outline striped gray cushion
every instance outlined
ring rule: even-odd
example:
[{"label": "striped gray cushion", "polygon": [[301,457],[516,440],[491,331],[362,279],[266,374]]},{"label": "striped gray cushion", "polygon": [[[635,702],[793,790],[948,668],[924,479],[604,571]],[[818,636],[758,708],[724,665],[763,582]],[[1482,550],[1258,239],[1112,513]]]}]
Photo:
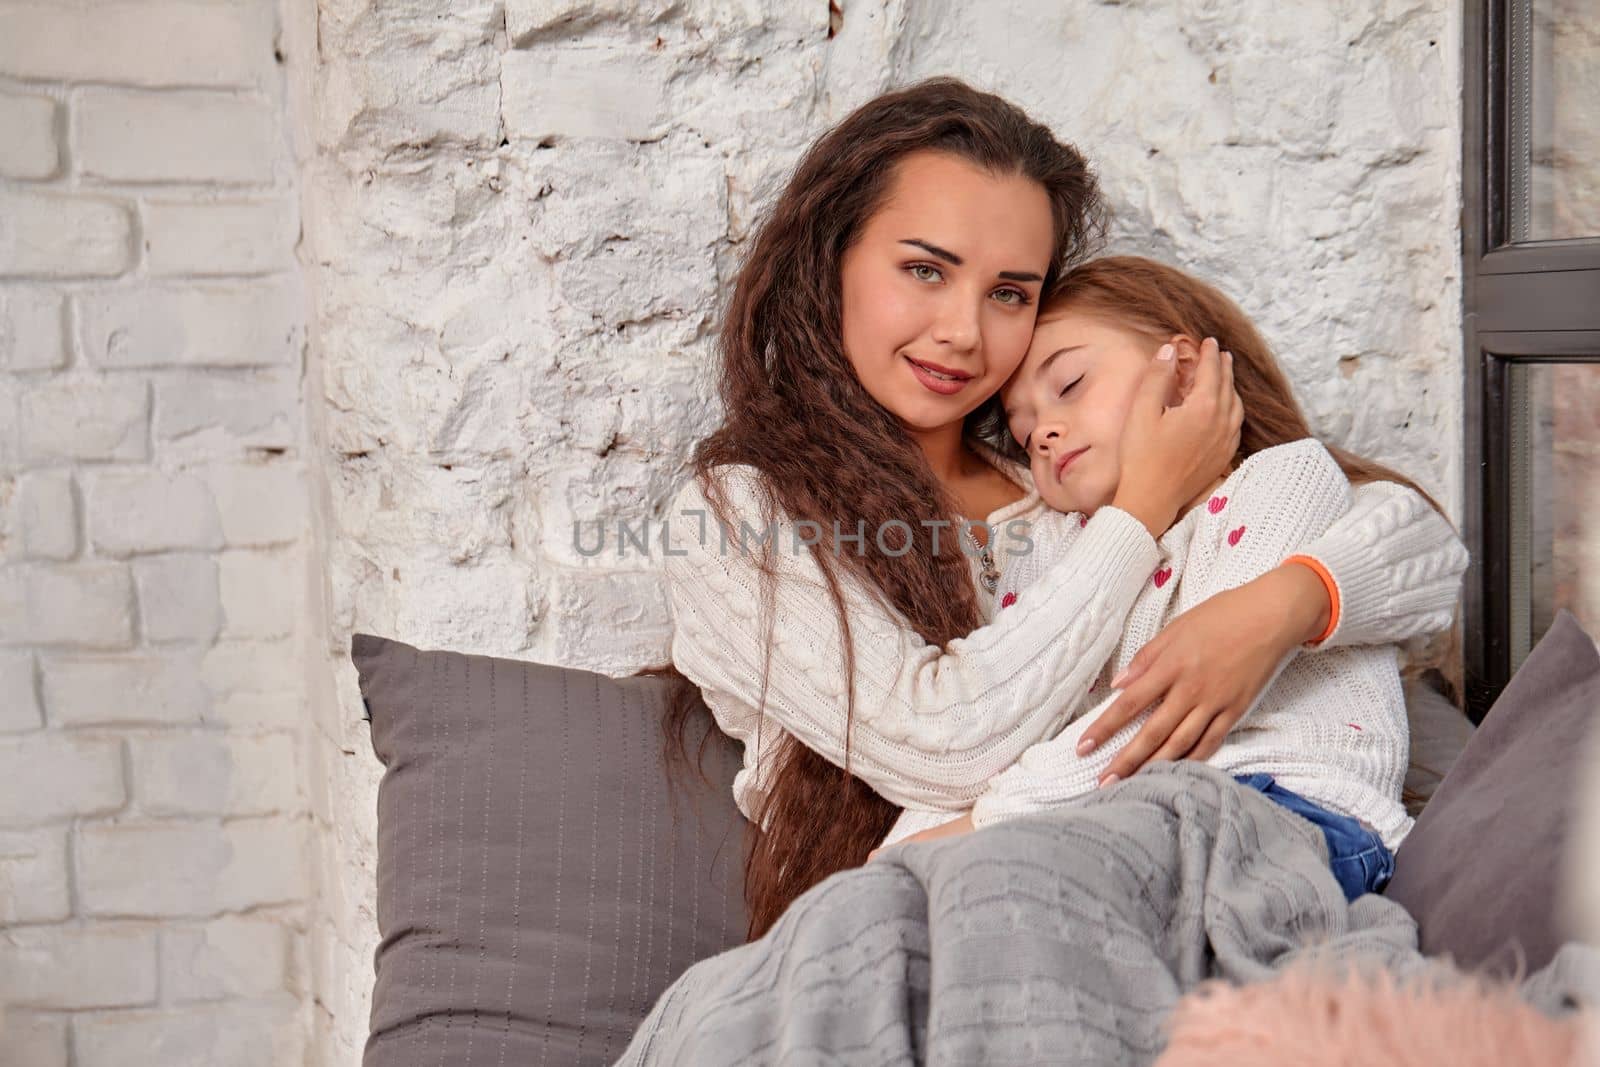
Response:
[{"label": "striped gray cushion", "polygon": [[365,1067],[474,1063],[575,1065],[611,1063],[661,991],[690,964],[741,942],[746,917],[738,887],[744,822],[731,801],[731,782],[739,761],[736,746],[714,730],[703,764],[710,780],[668,790],[661,757],[664,683],[482,656],[416,649],[396,641],[359,633],[351,642],[376,754],[385,767],[378,798],[377,920],[381,937]]}]

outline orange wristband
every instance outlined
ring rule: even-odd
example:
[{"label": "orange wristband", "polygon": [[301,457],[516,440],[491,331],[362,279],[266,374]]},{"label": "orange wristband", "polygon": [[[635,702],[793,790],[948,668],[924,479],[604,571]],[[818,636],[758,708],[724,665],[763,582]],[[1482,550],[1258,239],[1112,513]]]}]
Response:
[{"label": "orange wristband", "polygon": [[1288,558],[1283,562],[1303,564],[1314,572],[1325,586],[1330,602],[1330,620],[1325,630],[1308,644],[1313,645],[1319,644],[1332,635],[1337,628],[1340,619],[1341,609],[1338,587],[1331,574],[1321,562],[1313,557],[1302,555],[1296,555]]}]

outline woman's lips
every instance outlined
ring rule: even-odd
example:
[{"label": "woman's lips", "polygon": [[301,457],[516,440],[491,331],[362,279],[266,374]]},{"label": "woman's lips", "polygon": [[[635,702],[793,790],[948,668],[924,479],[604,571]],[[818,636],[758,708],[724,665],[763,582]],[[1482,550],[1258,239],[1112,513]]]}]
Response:
[{"label": "woman's lips", "polygon": [[1078,457],[1088,450],[1088,446],[1064,453],[1055,463],[1054,468],[1055,479],[1059,482],[1066,468],[1076,461]]},{"label": "woman's lips", "polygon": [[[906,355],[906,359],[918,381],[932,391],[945,396],[953,395],[961,391],[972,378],[970,374],[953,380],[937,377],[931,370],[946,371],[946,369],[933,365],[920,363]],[[946,373],[959,374],[960,372],[948,371]]]}]

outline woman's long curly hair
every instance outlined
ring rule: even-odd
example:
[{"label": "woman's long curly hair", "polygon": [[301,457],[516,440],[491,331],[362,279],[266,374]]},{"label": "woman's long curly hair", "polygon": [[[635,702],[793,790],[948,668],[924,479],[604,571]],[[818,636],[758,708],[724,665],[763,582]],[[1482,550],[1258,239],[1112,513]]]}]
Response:
[{"label": "woman's long curly hair", "polygon": [[[722,465],[746,464],[762,472],[769,499],[790,522],[813,521],[822,529],[881,530],[890,519],[908,523],[914,545],[902,555],[879,554],[870,536],[862,551],[835,554],[829,537],[810,547],[829,588],[844,638],[847,711],[844,768],[787,737],[758,750],[768,788],[750,829],[744,880],[751,939],[761,936],[796,897],[831,874],[862,863],[895,822],[899,809],[849,772],[849,728],[854,712],[854,666],[840,570],[899,611],[928,643],[941,646],[974,630],[982,621],[966,558],[947,536],[935,553],[928,524],[953,518],[960,511],[905,428],[860,383],[842,346],[841,260],[889,190],[898,163],[910,153],[931,150],[948,153],[996,175],[1021,175],[1042,185],[1050,200],[1054,240],[1047,286],[1104,235],[1104,212],[1095,177],[1083,156],[1008,101],[942,77],[880,96],[857,110],[813,144],[766,215],[739,272],[720,330],[722,426],[696,446],[691,465],[718,517],[736,529],[712,472]],[[644,671],[673,678],[665,720],[669,753],[686,765],[685,728],[704,707],[692,682],[669,667]],[[994,444],[1004,429],[993,397],[963,421],[964,436]],[[770,611],[772,592],[770,553],[762,559],[764,602]]]}]

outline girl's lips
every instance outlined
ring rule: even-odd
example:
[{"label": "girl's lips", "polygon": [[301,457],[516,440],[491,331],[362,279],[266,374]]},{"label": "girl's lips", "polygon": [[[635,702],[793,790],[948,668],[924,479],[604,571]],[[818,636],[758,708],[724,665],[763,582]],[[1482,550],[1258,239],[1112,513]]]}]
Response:
[{"label": "girl's lips", "polygon": [[1087,445],[1085,447],[1065,453],[1055,462],[1054,469],[1055,479],[1059,482],[1066,468],[1072,464],[1080,456],[1089,449]]},{"label": "girl's lips", "polygon": [[928,368],[907,356],[906,359],[917,379],[930,390],[945,396],[953,395],[961,391],[968,382],[972,380],[971,376],[952,380],[940,378],[931,373]]}]

